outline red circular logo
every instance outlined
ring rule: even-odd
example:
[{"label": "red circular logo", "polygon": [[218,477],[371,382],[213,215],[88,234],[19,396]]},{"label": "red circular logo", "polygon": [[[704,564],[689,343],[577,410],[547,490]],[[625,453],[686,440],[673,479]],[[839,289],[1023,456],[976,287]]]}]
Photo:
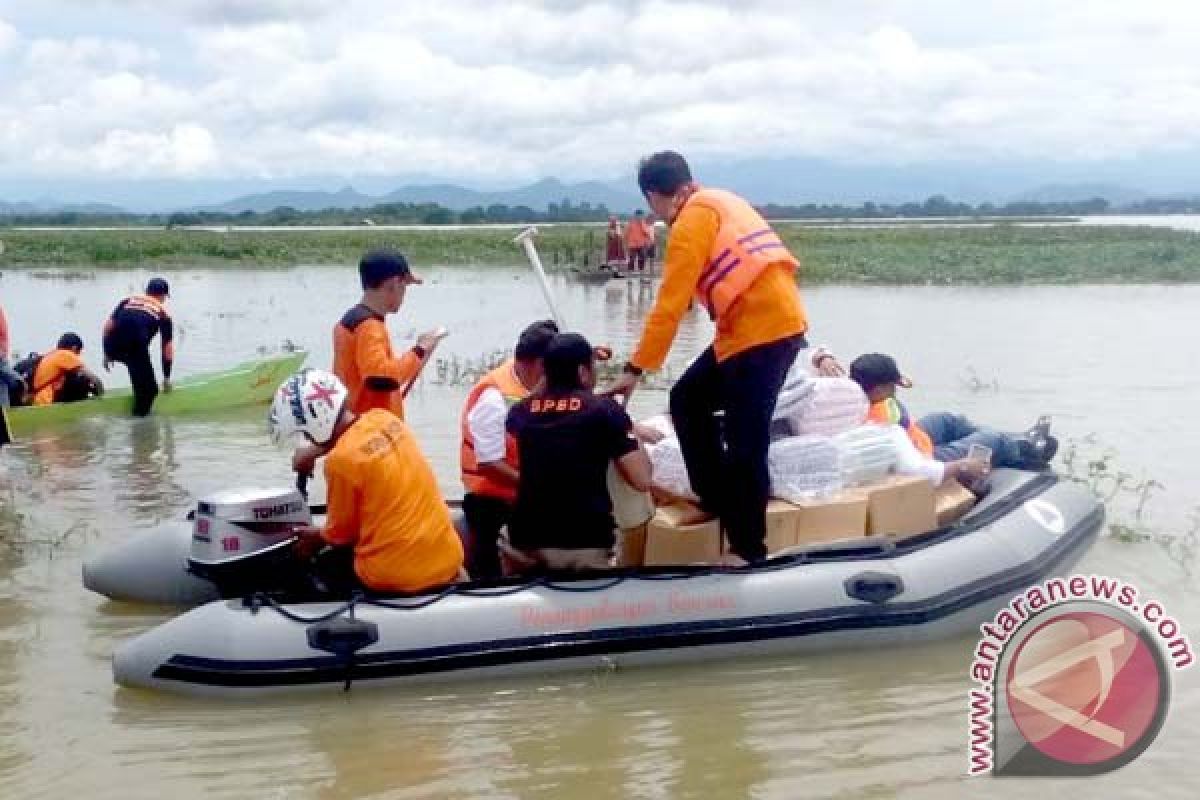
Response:
[{"label": "red circular logo", "polygon": [[1020,644],[1008,667],[1005,684],[1010,713],[1024,740],[1047,757],[1064,764],[1094,766],[1134,757],[1153,741],[1165,709],[1168,686],[1160,655],[1138,630],[1113,615],[1097,611],[1071,611],[1057,616],[1037,626]]}]

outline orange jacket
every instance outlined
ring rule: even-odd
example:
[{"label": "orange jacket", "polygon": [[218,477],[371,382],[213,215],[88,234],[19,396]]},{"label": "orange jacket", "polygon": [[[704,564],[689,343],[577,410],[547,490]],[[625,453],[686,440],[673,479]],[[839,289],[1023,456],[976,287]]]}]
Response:
[{"label": "orange jacket", "polygon": [[[467,492],[497,498],[512,503],[516,498],[516,486],[499,483],[480,471],[468,418],[482,394],[489,388],[499,389],[509,407],[528,396],[529,391],[516,376],[514,360],[509,359],[483,377],[473,388],[469,394],[462,414],[461,423],[462,438],[460,452],[460,464],[463,484]],[[504,461],[515,469],[518,465],[516,438],[506,432],[505,453]]]},{"label": "orange jacket", "polygon": [[387,409],[400,418],[404,418],[403,391],[416,377],[420,369],[421,357],[412,348],[399,358],[394,356],[384,318],[361,304],[347,311],[333,331],[334,372],[347,388],[349,395],[348,407],[357,414],[376,408]]},{"label": "orange jacket", "polygon": [[66,349],[57,349],[42,357],[34,374],[33,383],[30,389],[33,394],[32,405],[41,406],[52,404],[57,393],[62,387],[68,374],[83,367],[84,363],[78,354]]},{"label": "orange jacket", "polygon": [[887,399],[871,404],[868,411],[868,421],[880,424],[897,424],[905,429],[914,445],[925,456],[932,458],[934,451],[934,445],[929,435],[912,420],[905,407],[893,398]]},{"label": "orange jacket", "polygon": [[[718,362],[749,349],[807,331],[808,323],[794,276],[798,261],[784,248],[775,246],[775,234],[756,234],[768,226],[746,202],[727,192],[700,189],[686,203],[672,224],[663,269],[663,282],[631,362],[642,370],[656,370],[663,364],[684,315],[695,296],[710,304],[717,322],[713,346]],[[725,273],[730,261],[716,263],[726,247],[744,254],[742,263]],[[758,225],[756,230],[741,232]]]},{"label": "orange jacket", "polygon": [[464,559],[463,549],[438,486],[434,472],[420,450],[409,428],[398,418],[386,410],[378,409],[365,412],[340,438],[325,461],[328,513],[322,537],[334,545],[354,545],[354,570],[366,586],[377,591],[415,592],[454,581]]},{"label": "orange jacket", "polygon": [[640,219],[636,218],[630,220],[625,229],[625,240],[627,248],[634,249],[644,247],[648,245],[651,241],[651,235],[648,229],[649,227],[644,219]]}]

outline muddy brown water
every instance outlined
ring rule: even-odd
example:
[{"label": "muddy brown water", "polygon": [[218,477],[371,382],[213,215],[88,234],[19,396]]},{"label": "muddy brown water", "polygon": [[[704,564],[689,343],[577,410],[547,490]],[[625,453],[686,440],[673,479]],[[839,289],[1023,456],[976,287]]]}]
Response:
[{"label": "muddy brown water", "polygon": [[[1085,791],[1096,797],[1194,797],[1200,785],[1190,766],[1200,723],[1200,683],[1195,670],[1178,674],[1166,726],[1150,750],[1132,764],[1103,778],[1035,782],[965,779],[969,639],[886,653],[838,652],[804,658],[719,664],[218,703],[119,689],[112,684],[109,658],[116,644],[170,617],[171,610],[114,604],[82,590],[78,569],[88,553],[185,512],[199,494],[229,485],[287,483],[286,457],[266,443],[261,409],[197,418],[89,421],[7,448],[0,458],[0,791],[3,797],[603,797],[1005,797],[1035,791]],[[1085,456],[1132,477],[1160,482],[1138,520],[1132,493],[1122,490],[1111,505],[1114,520],[1137,525],[1162,540],[1131,542],[1109,536],[1095,547],[1078,570],[1119,576],[1159,599],[1195,638],[1200,630],[1193,529],[1200,500],[1200,440],[1192,417],[1200,402],[1200,367],[1194,326],[1200,287],[821,289],[806,292],[814,338],[848,357],[868,349],[892,352],[917,385],[905,396],[914,412],[954,408],[1003,428],[1024,428],[1040,413],[1052,413],[1059,436],[1079,442]],[[329,364],[329,326],[357,296],[353,271],[324,268],[253,271],[176,271],[171,275],[181,374],[220,368],[288,340],[311,350],[311,364]],[[460,494],[456,473],[458,418],[470,373],[484,356],[508,346],[525,322],[546,315],[536,283],[521,269],[434,269],[411,294],[392,330],[400,343],[439,323],[452,331],[409,403],[409,414],[449,496]],[[144,283],[147,272],[85,272],[68,278],[4,271],[0,291],[17,349],[46,348],[67,328],[80,332],[97,367],[99,325],[119,297]],[[555,278],[555,291],[569,320],[596,341],[627,352],[653,299],[650,285],[581,286]],[[670,366],[677,374],[710,336],[704,318],[686,318]],[[638,415],[662,409],[666,393],[647,389],[635,398]]]}]

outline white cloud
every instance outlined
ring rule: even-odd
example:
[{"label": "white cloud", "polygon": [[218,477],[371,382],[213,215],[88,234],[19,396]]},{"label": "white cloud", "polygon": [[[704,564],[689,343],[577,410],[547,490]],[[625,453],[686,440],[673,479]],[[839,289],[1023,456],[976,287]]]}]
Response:
[{"label": "white cloud", "polygon": [[14,48],[18,40],[18,35],[17,31],[11,24],[7,23],[4,19],[0,18],[0,56],[3,56],[5,53]]},{"label": "white cloud", "polygon": [[[1190,145],[1200,124],[1200,62],[1192,55],[1200,30],[1200,7],[1188,0],[1059,4],[1020,0],[994,5],[851,0],[838,4],[773,0],[733,3],[663,0],[560,3],[464,1],[449,3],[347,0],[341,4],[186,0],[175,3],[109,3],[106,14],[138,16],[138,34],[61,36],[20,23],[29,43],[9,66],[0,99],[0,174],[283,176],[324,172],[389,174],[411,172],[516,180],[549,174],[576,177],[627,173],[642,153],[665,145],[712,157],[801,156],[881,164],[953,158],[980,160],[1126,157]],[[0,20],[0,55],[16,53],[17,30]],[[48,15],[68,0],[45,1]]]}]

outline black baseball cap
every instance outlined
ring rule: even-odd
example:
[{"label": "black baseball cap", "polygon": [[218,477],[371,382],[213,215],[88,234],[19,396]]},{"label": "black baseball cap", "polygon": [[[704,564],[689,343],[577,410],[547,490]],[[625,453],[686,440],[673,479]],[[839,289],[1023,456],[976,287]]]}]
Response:
[{"label": "black baseball cap", "polygon": [[385,281],[395,276],[402,276],[408,278],[408,282],[420,284],[422,280],[413,273],[405,256],[397,250],[390,248],[378,248],[369,251],[360,259],[359,270],[361,282],[364,289],[378,288]]},{"label": "black baseball cap", "polygon": [[169,296],[169,284],[164,278],[156,277],[148,281],[145,291],[145,294],[153,296]]},{"label": "black baseball cap", "polygon": [[911,388],[912,382],[900,372],[894,359],[890,356],[878,353],[871,353],[858,356],[850,365],[850,378],[859,384],[865,392],[883,384],[892,383],[905,388]]}]

